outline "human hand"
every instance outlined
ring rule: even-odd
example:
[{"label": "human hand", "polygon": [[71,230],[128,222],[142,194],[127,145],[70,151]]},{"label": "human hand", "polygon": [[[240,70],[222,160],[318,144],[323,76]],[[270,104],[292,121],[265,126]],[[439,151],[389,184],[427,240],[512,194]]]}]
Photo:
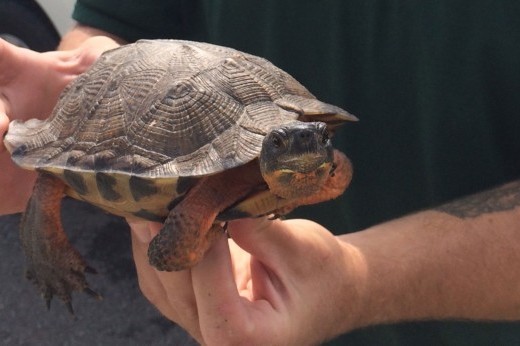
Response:
[{"label": "human hand", "polygon": [[[114,40],[106,37],[93,37],[83,42],[77,49],[66,51],[56,51],[40,53],[15,46],[0,39],[0,135],[2,139],[8,128],[9,121],[14,119],[25,120],[32,118],[45,118],[49,116],[63,88],[77,76],[86,70],[97,58],[103,51],[119,46]],[[0,215],[22,211],[30,195],[35,177],[33,172],[21,169],[14,165],[5,149],[3,141],[0,141],[0,191],[2,196],[7,196],[0,205]]]},{"label": "human hand", "polygon": [[356,295],[359,290],[355,285],[361,281],[356,279],[356,256],[355,249],[340,241],[320,225],[306,220],[286,220],[249,219],[230,222],[228,230],[232,238],[228,240],[223,234],[212,247],[201,262],[192,269],[179,272],[160,272],[149,265],[147,254],[149,241],[158,233],[162,225],[145,222],[131,222],[134,258],[142,292],[165,316],[185,328],[199,343],[209,345],[258,344],[314,344],[334,336],[354,326],[352,321],[358,309]]}]

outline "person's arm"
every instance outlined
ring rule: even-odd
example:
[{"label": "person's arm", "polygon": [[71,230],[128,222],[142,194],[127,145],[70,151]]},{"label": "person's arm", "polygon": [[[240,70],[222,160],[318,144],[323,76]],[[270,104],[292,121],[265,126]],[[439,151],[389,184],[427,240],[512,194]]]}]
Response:
[{"label": "person's arm", "polygon": [[[366,231],[340,236],[342,241],[358,249],[363,256],[366,275],[364,282],[365,288],[359,297],[362,307],[356,324],[365,325],[410,320],[439,319],[504,320],[520,320],[520,274],[517,269],[520,265],[520,180],[492,190],[449,203],[433,210],[425,211],[373,227]],[[350,321],[345,321],[345,326],[348,330]]]},{"label": "person's arm", "polygon": [[520,320],[520,274],[517,269],[520,265],[520,181],[431,210],[423,211],[358,232],[335,237],[321,226],[306,220],[242,220],[230,224],[230,253],[225,238],[217,243],[200,263],[190,271],[175,273],[159,272],[149,266],[146,252],[149,240],[160,228],[159,224],[133,223],[133,249],[141,288],[145,295],[164,315],[183,326],[203,344],[238,344],[247,339],[249,344],[313,344],[354,329],[375,324],[435,319]]}]

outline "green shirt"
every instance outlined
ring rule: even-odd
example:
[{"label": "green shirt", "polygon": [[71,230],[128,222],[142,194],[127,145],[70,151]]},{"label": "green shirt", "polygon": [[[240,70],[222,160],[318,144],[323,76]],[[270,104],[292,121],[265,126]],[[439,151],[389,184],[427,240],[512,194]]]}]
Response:
[{"label": "green shirt", "polygon": [[[350,157],[355,167],[353,183],[344,196],[335,201],[299,209],[294,215],[315,219],[337,234],[357,230],[376,223],[520,178],[520,0],[435,0],[413,1],[357,0],[317,1],[244,0],[138,1],[80,0],[73,15],[79,21],[114,33],[130,41],[142,38],[173,38],[201,40],[228,46],[265,57],[294,76],[321,100],[343,107],[360,118],[360,122],[346,125],[334,138],[334,144]],[[439,323],[433,322],[374,328],[349,334],[344,340],[354,345],[451,344],[520,344],[520,324]]]}]

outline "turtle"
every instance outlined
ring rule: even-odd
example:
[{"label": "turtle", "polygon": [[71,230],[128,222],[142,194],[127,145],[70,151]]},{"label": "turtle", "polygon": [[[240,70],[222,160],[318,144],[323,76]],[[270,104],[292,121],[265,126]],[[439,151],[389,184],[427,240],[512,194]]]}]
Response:
[{"label": "turtle", "polygon": [[25,122],[12,121],[4,140],[13,161],[23,168],[37,171],[37,180],[22,219],[20,230],[21,243],[26,256],[26,275],[38,288],[49,306],[54,295],[63,300],[72,313],[71,297],[74,290],[100,297],[89,285],[84,273],[95,272],[68,240],[60,221],[60,203],[65,195],[92,204],[110,213],[124,217],[163,222],[163,228],[150,244],[148,253],[150,264],[161,271],[178,271],[193,267],[198,263],[226,222],[237,218],[284,215],[300,205],[316,203],[335,198],[343,193],[351,181],[353,167],[345,154],[332,147],[331,137],[338,126],[348,121],[357,121],[356,117],[339,107],[320,101],[294,78],[265,59],[233,49],[207,43],[176,40],[141,40],[103,53],[93,65],[64,89],[50,117],[45,120],[32,119]]}]

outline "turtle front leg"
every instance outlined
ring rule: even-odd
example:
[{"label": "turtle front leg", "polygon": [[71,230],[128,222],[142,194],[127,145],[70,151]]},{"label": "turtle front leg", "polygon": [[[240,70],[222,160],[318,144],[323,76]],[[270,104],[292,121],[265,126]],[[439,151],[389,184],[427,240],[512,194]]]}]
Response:
[{"label": "turtle front leg", "polygon": [[20,231],[21,244],[26,256],[27,264],[26,277],[36,285],[46,302],[48,309],[54,294],[64,301],[70,313],[73,313],[71,302],[71,292],[76,291],[83,291],[100,299],[100,296],[89,288],[84,273],[89,272],[95,272],[92,268],[88,267],[82,257],[70,243],[62,227],[60,213],[61,202],[65,188],[65,184],[57,178],[47,173],[39,173],[33,192],[22,219]]},{"label": "turtle front leg", "polygon": [[151,241],[148,253],[150,264],[162,271],[178,271],[191,268],[199,262],[210,247],[219,233],[223,232],[223,228],[218,224],[212,225],[207,229],[189,215],[182,213],[170,213],[170,217],[167,218],[163,228],[157,236]]},{"label": "turtle front leg", "polygon": [[202,179],[189,191],[182,201],[171,210],[159,234],[151,241],[148,252],[150,264],[162,271],[177,271],[191,268],[199,262],[218,234],[223,228],[214,222],[220,212],[242,198],[263,181],[257,166],[253,164],[248,164],[228,171],[223,174],[212,175]]}]

